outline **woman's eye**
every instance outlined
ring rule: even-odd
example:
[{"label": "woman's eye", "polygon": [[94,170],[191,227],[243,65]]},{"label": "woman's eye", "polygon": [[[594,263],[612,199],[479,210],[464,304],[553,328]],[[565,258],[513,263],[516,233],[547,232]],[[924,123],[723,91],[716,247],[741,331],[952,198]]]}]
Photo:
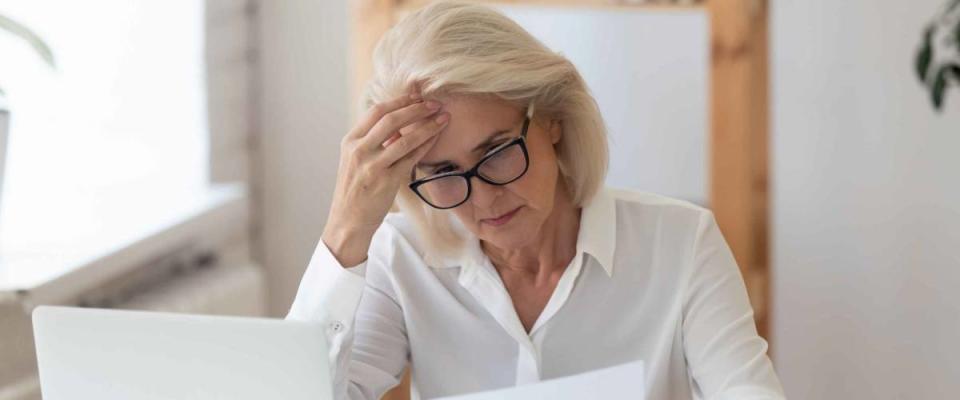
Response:
[{"label": "woman's eye", "polygon": [[439,168],[434,171],[434,174],[440,174],[453,171],[455,170],[455,167],[451,165],[447,165]]}]

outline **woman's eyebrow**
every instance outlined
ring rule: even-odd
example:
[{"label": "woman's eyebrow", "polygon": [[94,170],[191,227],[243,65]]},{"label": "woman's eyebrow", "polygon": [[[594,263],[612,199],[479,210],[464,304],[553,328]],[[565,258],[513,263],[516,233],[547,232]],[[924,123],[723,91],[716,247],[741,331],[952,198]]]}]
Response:
[{"label": "woman's eyebrow", "polygon": [[498,139],[498,137],[511,131],[509,129],[505,129],[497,131],[492,134],[485,140],[475,147],[471,152],[475,153],[479,151],[488,149],[493,142]]},{"label": "woman's eyebrow", "polygon": [[442,165],[448,164],[451,162],[447,160],[441,160],[443,161],[433,162],[420,162],[416,164],[416,168],[421,169],[425,169],[438,167]]},{"label": "woman's eyebrow", "polygon": [[[471,152],[474,153],[485,150],[502,135],[510,133],[511,129],[504,129],[493,132],[489,137],[474,148]],[[416,168],[422,169],[427,168],[432,168],[447,164],[452,164],[452,161],[448,160],[440,160],[442,161],[430,162],[426,162],[422,161],[416,164]]]}]

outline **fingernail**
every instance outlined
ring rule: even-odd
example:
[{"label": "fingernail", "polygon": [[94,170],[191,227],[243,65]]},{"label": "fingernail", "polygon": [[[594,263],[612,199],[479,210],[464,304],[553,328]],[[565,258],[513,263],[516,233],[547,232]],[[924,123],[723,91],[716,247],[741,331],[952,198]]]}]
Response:
[{"label": "fingernail", "polygon": [[434,119],[437,124],[443,124],[447,122],[449,118],[449,114],[445,113],[443,113]]},{"label": "fingernail", "polygon": [[428,109],[432,110],[436,110],[440,108],[441,106],[442,105],[438,102],[434,101],[430,100],[432,101],[427,101],[425,104]]}]

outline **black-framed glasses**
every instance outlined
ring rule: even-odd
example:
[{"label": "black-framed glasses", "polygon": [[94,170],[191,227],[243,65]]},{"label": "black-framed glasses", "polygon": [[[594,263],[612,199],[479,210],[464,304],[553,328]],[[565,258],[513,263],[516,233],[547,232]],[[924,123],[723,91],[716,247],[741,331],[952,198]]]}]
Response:
[{"label": "black-framed glasses", "polygon": [[[529,156],[526,144],[527,132],[533,112],[532,103],[528,108],[524,119],[520,136],[498,146],[490,151],[471,169],[463,172],[452,171],[438,174],[415,180],[409,184],[410,189],[414,191],[424,202],[437,209],[449,209],[457,207],[467,201],[472,191],[471,178],[476,177],[489,184],[500,186],[514,182],[523,176],[529,167]],[[415,179],[416,167],[411,173],[411,179]]]}]

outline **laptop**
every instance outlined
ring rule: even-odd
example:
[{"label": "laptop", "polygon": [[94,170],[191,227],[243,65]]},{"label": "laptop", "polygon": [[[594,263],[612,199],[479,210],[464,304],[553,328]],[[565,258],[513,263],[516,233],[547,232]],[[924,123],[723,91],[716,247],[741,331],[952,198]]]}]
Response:
[{"label": "laptop", "polygon": [[66,307],[40,306],[32,314],[42,396],[46,400],[73,399],[158,399],[170,400],[193,399],[313,399],[332,400],[328,354],[323,326],[314,323],[268,319],[195,315]]}]

